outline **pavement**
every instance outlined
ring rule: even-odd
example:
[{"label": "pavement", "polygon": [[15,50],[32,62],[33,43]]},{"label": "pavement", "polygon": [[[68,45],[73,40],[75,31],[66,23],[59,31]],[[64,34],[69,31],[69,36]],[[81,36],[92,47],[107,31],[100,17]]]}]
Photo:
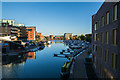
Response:
[{"label": "pavement", "polygon": [[71,80],[72,79],[76,79],[80,78],[84,79],[82,78],[86,79],[87,77],[85,66],[84,61],[84,59],[88,57],[87,53],[89,49],[87,49],[77,57],[75,61],[75,65],[74,65],[72,73],[70,75]]}]

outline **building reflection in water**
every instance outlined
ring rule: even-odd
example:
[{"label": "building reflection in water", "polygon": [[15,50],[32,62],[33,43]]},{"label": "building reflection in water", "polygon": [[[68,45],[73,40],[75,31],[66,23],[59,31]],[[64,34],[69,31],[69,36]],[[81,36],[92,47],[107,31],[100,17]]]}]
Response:
[{"label": "building reflection in water", "polygon": [[36,53],[34,52],[28,52],[28,56],[27,59],[36,59]]},{"label": "building reflection in water", "polygon": [[51,45],[52,44],[55,42],[51,41]]},{"label": "building reflection in water", "polygon": [[27,57],[27,55],[25,54],[22,54],[18,55],[12,55],[6,56],[2,56],[2,65],[10,67],[13,65],[20,64],[20,65],[24,65],[26,61]]},{"label": "building reflection in water", "polygon": [[47,47],[51,47],[51,45],[47,45]]}]

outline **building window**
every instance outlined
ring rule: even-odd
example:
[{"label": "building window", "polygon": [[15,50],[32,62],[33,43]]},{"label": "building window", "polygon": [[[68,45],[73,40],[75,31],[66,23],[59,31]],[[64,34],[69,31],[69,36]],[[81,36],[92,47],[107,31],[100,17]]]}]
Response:
[{"label": "building window", "polygon": [[97,41],[99,41],[99,37],[100,37],[98,32],[97,37]]},{"label": "building window", "polygon": [[98,40],[97,39],[97,33],[95,33],[94,36],[94,41]]},{"label": "building window", "polygon": [[108,78],[107,72],[106,72],[104,68],[104,76],[105,80],[109,79]]},{"label": "building window", "polygon": [[95,50],[97,53],[97,46],[95,44]]},{"label": "building window", "polygon": [[94,63],[96,69],[96,55],[94,58]]},{"label": "building window", "polygon": [[97,46],[97,54],[99,54],[99,46]]},{"label": "building window", "polygon": [[98,20],[98,30],[100,27],[100,20]]},{"label": "building window", "polygon": [[105,50],[105,62],[108,62],[108,50]]},{"label": "building window", "polygon": [[13,21],[10,22],[13,23]]},{"label": "building window", "polygon": [[103,48],[101,48],[101,57],[103,57]]},{"label": "building window", "polygon": [[95,45],[93,45],[93,51],[96,52],[97,50],[97,46]]},{"label": "building window", "polygon": [[28,31],[32,31],[32,29],[28,29]]},{"label": "building window", "polygon": [[101,36],[101,43],[103,43],[104,39],[104,33],[102,31]]},{"label": "building window", "polygon": [[118,4],[114,5],[113,10],[113,20],[117,20],[117,5]]},{"label": "building window", "polygon": [[113,44],[116,45],[117,43],[117,29],[113,29],[113,35],[112,39],[113,37],[112,41],[113,39]]},{"label": "building window", "polygon": [[96,45],[94,45],[94,53],[96,49]]},{"label": "building window", "polygon": [[109,24],[109,12],[107,12],[106,15],[106,24]]},{"label": "building window", "polygon": [[94,26],[94,30],[98,29],[97,28],[97,23],[95,23]]},{"label": "building window", "polygon": [[108,44],[109,36],[109,32],[107,30],[106,35],[106,44]]},{"label": "building window", "polygon": [[93,46],[93,52],[94,50],[94,44]]},{"label": "building window", "polygon": [[112,67],[113,69],[117,69],[117,55],[114,53],[112,53]]},{"label": "building window", "polygon": [[101,78],[103,78],[103,65],[101,63],[100,75],[101,73]]},{"label": "building window", "polygon": [[102,15],[101,20],[101,25],[103,28],[104,24],[104,17]]},{"label": "building window", "polygon": [[5,26],[5,31],[6,33],[8,29],[7,28],[9,27]]},{"label": "building window", "polygon": [[3,26],[6,26],[6,24],[3,24]]}]

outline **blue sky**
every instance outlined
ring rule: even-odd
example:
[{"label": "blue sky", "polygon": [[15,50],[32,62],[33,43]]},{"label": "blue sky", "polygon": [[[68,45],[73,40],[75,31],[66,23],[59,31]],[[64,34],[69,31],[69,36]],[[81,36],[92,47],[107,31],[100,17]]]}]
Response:
[{"label": "blue sky", "polygon": [[69,33],[78,34],[76,35],[82,34],[91,33],[91,29],[92,15],[96,13],[102,4],[102,2],[3,2],[2,5],[2,18],[5,19],[13,19],[20,23],[24,23],[27,26],[36,26],[37,30],[37,32],[41,32],[44,35],[63,35],[63,34],[68,32]]}]

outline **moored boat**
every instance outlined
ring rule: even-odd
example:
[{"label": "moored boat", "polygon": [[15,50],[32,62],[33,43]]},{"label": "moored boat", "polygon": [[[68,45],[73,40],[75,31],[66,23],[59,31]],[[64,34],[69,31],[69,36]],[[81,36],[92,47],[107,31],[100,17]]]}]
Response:
[{"label": "moored boat", "polygon": [[74,59],[73,57],[71,58],[70,59],[70,60],[66,62],[65,63],[61,68],[61,73],[60,73],[62,78],[68,78],[70,74],[70,69],[73,63]]},{"label": "moored boat", "polygon": [[69,48],[74,49],[78,49],[82,48],[82,46],[74,45],[70,45]]}]

